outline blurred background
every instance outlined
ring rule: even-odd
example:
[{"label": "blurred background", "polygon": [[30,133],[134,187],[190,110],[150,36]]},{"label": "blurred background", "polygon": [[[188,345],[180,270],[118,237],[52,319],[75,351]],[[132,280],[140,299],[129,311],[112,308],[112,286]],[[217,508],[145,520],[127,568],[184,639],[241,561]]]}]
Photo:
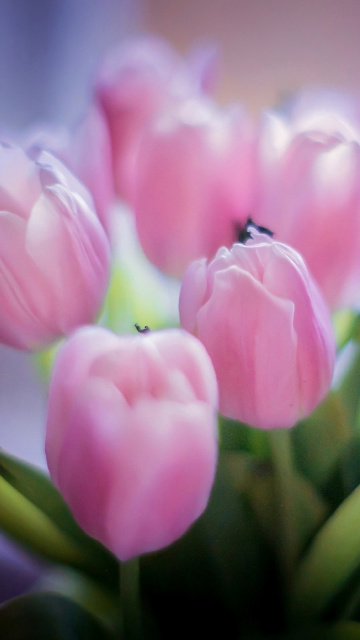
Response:
[{"label": "blurred background", "polygon": [[0,123],[17,127],[45,117],[71,123],[85,105],[90,80],[97,62],[105,52],[125,38],[146,31],[166,37],[180,52],[186,53],[191,46],[201,41],[218,43],[221,57],[221,77],[218,96],[220,101],[243,100],[253,112],[278,100],[279,96],[305,86],[335,87],[360,90],[360,80],[358,69],[360,42],[358,35],[360,23],[360,3],[356,0],[304,0],[300,3],[293,0],[185,0],[176,3],[163,0],[15,0],[0,0]]},{"label": "blurred background", "polygon": [[360,22],[360,3],[356,0],[274,0],[184,0],[180,3],[168,3],[164,0],[148,0],[143,7],[144,23],[147,28],[170,39],[174,46],[183,51],[199,40],[218,42],[221,54],[222,74],[218,96],[221,101],[242,100],[255,114],[263,107],[277,102],[280,96],[306,86],[360,90],[360,79],[357,62],[360,54],[360,41],[358,37]]},{"label": "blurred background", "polygon": [[[147,32],[165,37],[181,53],[186,54],[193,45],[210,42],[218,45],[221,65],[217,99],[224,104],[230,101],[242,101],[255,116],[262,108],[278,102],[279,98],[298,89],[309,87],[337,88],[360,92],[359,60],[360,56],[360,0],[303,0],[299,2],[288,0],[186,0],[177,3],[160,0],[0,0],[0,131],[17,130],[41,120],[67,125],[73,123],[81,114],[87,102],[94,72],[103,55],[126,38]],[[46,406],[46,390],[29,356],[0,346],[0,447],[45,468],[43,445]],[[3,540],[0,546],[0,600],[15,594],[28,586],[37,574],[38,569]],[[1,579],[9,574],[9,566],[14,581]]]},{"label": "blurred background", "polygon": [[[92,79],[99,63],[107,52],[127,38],[147,32],[167,38],[179,52],[185,54],[197,43],[215,43],[220,49],[220,73],[217,99],[222,103],[241,100],[256,115],[261,109],[277,102],[280,97],[299,89],[310,86],[360,91],[358,64],[360,57],[360,2],[356,0],[304,0],[300,3],[289,0],[184,0],[180,3],[172,3],[165,0],[15,0],[0,0],[0,131],[17,130],[41,120],[70,126],[82,113],[89,98]],[[43,448],[44,419],[46,403],[45,389],[34,372],[30,357],[0,346],[0,446],[45,467]]]}]

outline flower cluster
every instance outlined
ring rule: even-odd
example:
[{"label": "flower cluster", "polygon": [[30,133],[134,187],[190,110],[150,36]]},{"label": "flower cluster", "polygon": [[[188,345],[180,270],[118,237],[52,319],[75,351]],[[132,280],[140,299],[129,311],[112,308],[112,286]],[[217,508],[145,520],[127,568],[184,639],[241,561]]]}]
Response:
[{"label": "flower cluster", "polygon": [[[332,378],[335,348],[330,316],[318,286],[336,303],[350,290],[359,266],[360,224],[356,219],[357,195],[357,141],[339,131],[342,120],[333,113],[314,130],[317,114],[309,102],[293,105],[288,118],[266,112],[258,131],[241,105],[221,112],[207,92],[213,56],[203,55],[203,65],[185,64],[163,43],[149,39],[126,47],[104,62],[94,88],[94,103],[70,139],[44,131],[26,133],[24,147],[2,146],[1,198],[3,234],[1,340],[19,348],[36,349],[94,319],[106,292],[111,238],[107,240],[102,226],[109,232],[110,166],[114,172],[114,190],[133,208],[139,240],[147,257],[164,272],[180,277],[185,273],[180,294],[180,323],[196,340],[179,333],[117,338],[95,329],[76,334],[61,350],[51,382],[46,447],[50,473],[83,527],[123,558],[159,548],[180,535],[205,508],[215,471],[214,430],[215,396],[214,368],[219,389],[219,411],[225,416],[263,429],[288,428],[310,413],[328,392]],[[90,504],[84,501],[84,489],[93,496]],[[249,215],[271,229],[254,225]],[[47,149],[68,163],[67,169]],[[340,213],[345,210],[346,224],[340,224]],[[337,264],[344,253],[347,264]],[[211,358],[206,360],[200,341]],[[334,283],[333,268],[340,272]]]},{"label": "flower cluster", "polygon": [[[61,340],[50,379],[46,437],[46,453],[50,475],[83,530],[108,548],[122,562],[166,547],[182,536],[206,510],[216,475],[219,455],[218,415],[222,424],[280,434],[307,419],[328,395],[333,377],[337,349],[334,332],[334,312],[342,309],[354,314],[360,298],[360,101],[333,93],[303,93],[279,108],[265,111],[256,122],[241,104],[222,108],[215,103],[216,59],[213,49],[198,50],[186,61],[157,39],[142,39],[115,52],[99,67],[88,112],[70,135],[47,128],[29,131],[0,147],[0,342],[32,353]],[[117,261],[115,228],[126,207],[131,213],[139,245],[150,264],[180,286],[178,327],[146,327],[130,334],[112,332],[100,310],[109,298],[110,275]],[[117,289],[111,288],[112,304],[125,302]],[[292,560],[292,550],[283,553]]]}]

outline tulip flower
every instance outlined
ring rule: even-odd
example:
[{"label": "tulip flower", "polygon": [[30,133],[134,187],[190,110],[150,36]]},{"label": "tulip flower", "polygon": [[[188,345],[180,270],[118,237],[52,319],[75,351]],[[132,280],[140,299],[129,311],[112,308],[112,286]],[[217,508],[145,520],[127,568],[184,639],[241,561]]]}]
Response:
[{"label": "tulip flower", "polygon": [[268,235],[257,233],[250,226],[249,233],[254,237],[245,244],[235,244],[231,250],[220,248],[212,262],[202,258],[189,266],[182,283],[179,306],[182,327],[197,336],[204,344],[214,365],[219,387],[219,409],[225,416],[264,429],[292,427],[297,421],[309,415],[329,390],[334,366],[335,343],[328,309],[300,254],[285,244],[272,240]]},{"label": "tulip flower", "polygon": [[206,507],[214,478],[217,456],[217,437],[216,418],[217,396],[216,378],[209,358],[202,344],[192,336],[178,329],[173,329],[120,337],[101,327],[87,327],[79,330],[61,347],[56,360],[50,385],[46,440],[46,454],[51,477],[70,507],[76,520],[87,533],[101,542],[123,561],[135,556],[165,547],[181,536],[200,515]]},{"label": "tulip flower", "polygon": [[86,190],[59,161],[47,153],[34,154],[32,158],[21,149],[14,146],[0,145],[0,228],[1,232],[0,255],[0,342],[25,350],[40,349],[79,326],[93,321],[98,313],[106,292],[109,272],[110,249],[106,235],[92,208],[92,199]]},{"label": "tulip flower", "polygon": [[112,179],[112,169],[111,150],[109,133],[102,109],[97,104],[92,104],[88,109],[85,115],[71,131],[67,129],[58,129],[42,126],[27,132],[23,144],[27,148],[43,148],[50,152],[60,159],[68,168],[86,187],[93,199],[96,212],[107,234],[111,237],[111,226],[110,209],[114,199],[114,187]]},{"label": "tulip flower", "polygon": [[257,195],[252,215],[257,222],[271,228],[276,238],[291,245],[301,253],[332,309],[360,303],[360,181],[360,104],[340,94],[329,93],[307,93],[297,96],[285,109],[264,112],[258,135],[257,170]]},{"label": "tulip flower", "polygon": [[120,197],[131,203],[133,192],[139,146],[143,132],[157,114],[185,96],[206,92],[214,83],[216,61],[213,47],[206,49],[197,49],[188,65],[183,61],[167,43],[159,39],[149,37],[129,42],[111,54],[100,69],[95,88],[95,94],[105,112],[109,127],[112,146],[114,179],[117,192]]},{"label": "tulip flower", "polygon": [[247,115],[240,107],[221,112],[209,101],[200,98],[185,100],[158,118],[143,136],[139,153],[138,170],[134,200],[134,209],[138,236],[145,254],[152,263],[168,275],[181,278],[187,266],[195,259],[204,256],[212,259],[219,247],[223,245],[231,247],[236,239],[236,227],[244,224],[253,207],[253,145],[252,128]]}]

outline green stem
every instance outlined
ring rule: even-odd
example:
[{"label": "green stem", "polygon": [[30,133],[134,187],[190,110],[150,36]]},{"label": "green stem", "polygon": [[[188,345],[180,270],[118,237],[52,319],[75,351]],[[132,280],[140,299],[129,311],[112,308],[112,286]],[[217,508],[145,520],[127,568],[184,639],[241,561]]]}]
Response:
[{"label": "green stem", "polygon": [[250,427],[248,433],[248,440],[249,448],[250,452],[254,455],[260,460],[268,460],[271,455],[269,444],[266,432],[260,429]]},{"label": "green stem", "polygon": [[81,549],[76,545],[53,523],[51,519],[7,482],[4,478],[0,477],[0,528],[16,540],[42,556],[61,563],[81,565],[84,558]]},{"label": "green stem", "polygon": [[142,611],[141,606],[140,583],[140,559],[136,557],[120,565],[120,593],[122,612],[122,624],[124,637],[130,640],[141,640],[143,636]]},{"label": "green stem", "polygon": [[298,554],[299,546],[296,523],[296,512],[294,500],[293,481],[294,476],[291,449],[291,436],[289,430],[285,429],[272,430],[269,434],[275,485],[276,514],[279,520],[278,554],[284,582],[284,586],[287,591],[292,579],[295,561]]}]

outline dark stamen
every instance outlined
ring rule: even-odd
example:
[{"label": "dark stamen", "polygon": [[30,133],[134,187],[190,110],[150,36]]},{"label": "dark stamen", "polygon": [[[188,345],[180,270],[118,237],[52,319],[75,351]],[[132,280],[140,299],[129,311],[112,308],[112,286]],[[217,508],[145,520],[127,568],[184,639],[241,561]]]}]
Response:
[{"label": "dark stamen", "polygon": [[147,325],[142,329],[139,324],[135,323],[135,327],[139,333],[146,333],[150,331],[150,329]]},{"label": "dark stamen", "polygon": [[253,222],[252,218],[249,216],[243,228],[237,224],[235,225],[237,237],[237,241],[240,243],[245,244],[247,240],[252,239],[253,237],[248,227],[252,227],[258,231],[259,233],[263,233],[273,237],[274,233],[266,227],[259,225]]},{"label": "dark stamen", "polygon": [[253,238],[252,234],[248,230],[246,226],[238,231],[238,242],[244,244],[245,244],[248,239],[252,239]]},{"label": "dark stamen", "polygon": [[258,232],[267,234],[268,235],[273,238],[274,232],[270,230],[266,227],[259,225],[258,225],[252,221],[251,217],[248,217],[247,223],[247,227],[249,225],[254,227]]}]

